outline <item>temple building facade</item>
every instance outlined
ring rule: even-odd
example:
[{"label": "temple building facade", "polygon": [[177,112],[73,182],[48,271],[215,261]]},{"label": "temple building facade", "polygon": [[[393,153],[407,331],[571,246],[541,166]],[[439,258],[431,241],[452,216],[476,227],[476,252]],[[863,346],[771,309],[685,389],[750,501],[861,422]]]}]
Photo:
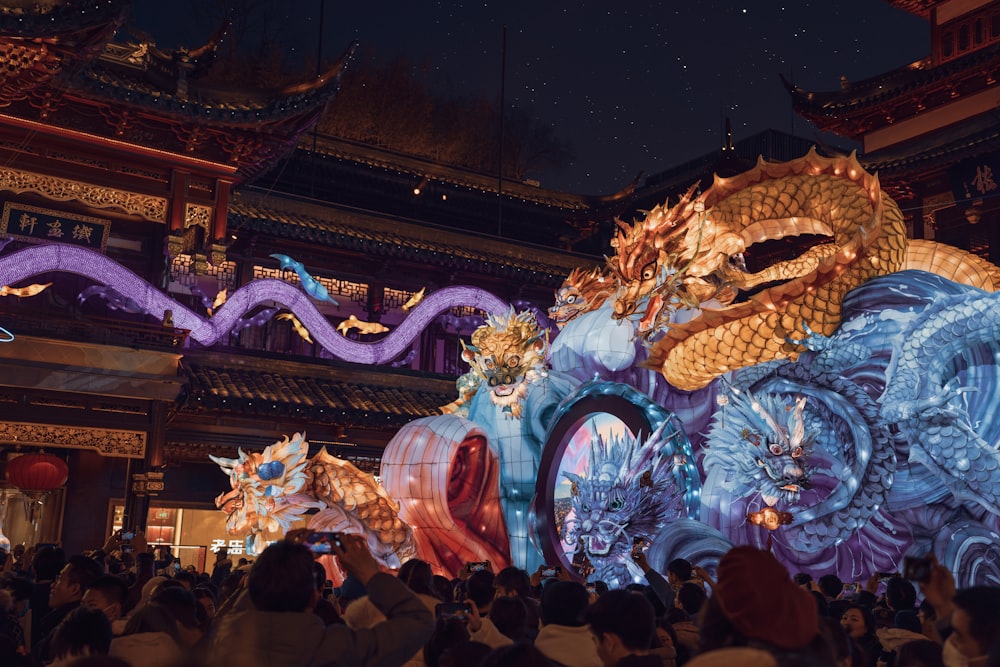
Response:
[{"label": "temple building facade", "polygon": [[[422,298],[465,285],[544,319],[554,292],[573,269],[598,266],[608,252],[616,218],[629,220],[700,182],[742,171],[762,156],[777,161],[802,156],[810,146],[805,140],[770,131],[735,142],[730,135],[721,150],[603,196],[574,195],[317,133],[316,122],[328,109],[351,49],[319,76],[269,89],[221,86],[209,76],[225,26],[198,48],[166,52],[121,30],[129,3],[124,0],[66,0],[0,11],[0,328],[0,439],[0,502],[8,505],[2,529],[15,542],[62,542],[70,553],[99,546],[116,527],[136,527],[203,571],[209,547],[234,544],[213,501],[230,483],[210,456],[233,458],[239,449],[257,451],[293,433],[305,433],[314,452],[320,448],[377,474],[382,450],[401,426],[434,414],[457,397],[456,379],[467,370],[460,341],[484,322],[475,302],[434,314],[397,352],[382,354],[392,333],[413,326],[411,314]],[[904,68],[823,94],[789,86],[796,112],[819,126],[862,144],[861,161],[903,207],[912,237],[937,239],[1000,260],[996,101],[1000,46],[1000,3],[892,0],[892,4],[928,18],[932,55]],[[47,454],[67,463],[68,477],[50,488],[28,488],[10,462],[28,454]],[[339,355],[317,337],[328,327],[351,353]],[[312,325],[298,320],[287,300],[311,304]]]},{"label": "temple building facade", "polygon": [[789,86],[795,111],[821,128],[862,144],[861,162],[869,171],[878,173],[881,183],[906,212],[911,237],[933,239],[975,252],[995,264],[1000,258],[1000,201],[997,177],[1000,166],[1000,135],[996,116],[1000,100],[1000,3],[989,0],[966,2],[931,0],[890,0],[891,5],[928,20],[929,55],[912,63],[862,81],[841,80],[839,89],[822,93]]},{"label": "temple building facade", "polygon": [[[162,53],[152,42],[122,40],[119,30],[129,3],[72,1],[0,13],[4,76],[0,91],[0,175],[4,276],[27,275],[42,291],[3,288],[0,323],[13,339],[0,348],[0,457],[4,462],[41,452],[68,462],[69,478],[52,490],[26,488],[23,474],[5,476],[6,534],[16,542],[63,542],[70,551],[98,547],[107,533],[119,526],[146,527],[148,539],[179,547],[183,560],[204,567],[204,546],[228,540],[213,498],[228,489],[228,479],[207,456],[234,457],[238,448],[259,449],[285,436],[304,432],[313,445],[377,473],[380,451],[398,427],[455,400],[455,378],[462,373],[459,338],[483,323],[483,312],[473,307],[451,309],[435,318],[398,355],[376,366],[334,358],[279,301],[258,302],[224,329],[210,320],[241,287],[255,281],[287,282],[297,290],[304,278],[325,295],[314,307],[347,342],[377,344],[402,323],[420,296],[453,285],[477,286],[518,307],[545,308],[566,274],[576,266],[597,264],[600,256],[572,249],[598,247],[591,222],[604,200],[564,194],[326,137],[303,136],[328,106],[351,49],[320,77],[274,90],[224,89],[204,80],[225,28],[198,49]],[[134,299],[132,289],[166,296],[180,306],[152,308]],[[82,262],[45,254],[56,248],[86,251]],[[209,344],[198,337],[203,325],[219,333]],[[44,273],[19,263],[50,262]],[[18,510],[20,497],[29,500],[31,513]]]}]

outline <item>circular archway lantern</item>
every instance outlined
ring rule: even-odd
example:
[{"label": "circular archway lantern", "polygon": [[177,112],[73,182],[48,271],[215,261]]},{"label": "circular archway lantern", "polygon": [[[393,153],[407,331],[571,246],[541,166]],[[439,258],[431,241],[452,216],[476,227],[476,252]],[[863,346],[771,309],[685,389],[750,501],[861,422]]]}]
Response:
[{"label": "circular archway lantern", "polygon": [[68,465],[64,460],[54,455],[42,452],[29,453],[14,457],[8,460],[6,468],[8,481],[23,492],[46,492],[60,487],[66,483],[69,473]]}]

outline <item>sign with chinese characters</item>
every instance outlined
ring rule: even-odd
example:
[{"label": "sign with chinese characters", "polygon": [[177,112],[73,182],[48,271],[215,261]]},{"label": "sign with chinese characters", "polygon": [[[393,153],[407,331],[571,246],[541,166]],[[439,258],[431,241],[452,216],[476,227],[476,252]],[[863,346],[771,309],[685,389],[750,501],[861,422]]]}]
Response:
[{"label": "sign with chinese characters", "polygon": [[6,202],[4,206],[0,226],[0,233],[24,240],[39,242],[51,241],[82,246],[104,252],[111,227],[110,220],[81,215],[16,203]]},{"label": "sign with chinese characters", "polygon": [[976,200],[1000,195],[1000,154],[990,154],[971,160],[966,160],[949,169],[949,177],[956,202],[970,203]]},{"label": "sign with chinese characters", "polygon": [[238,539],[234,540],[218,539],[213,539],[209,550],[213,553],[217,553],[220,549],[225,548],[227,549],[229,555],[243,555],[245,545],[243,540]]}]

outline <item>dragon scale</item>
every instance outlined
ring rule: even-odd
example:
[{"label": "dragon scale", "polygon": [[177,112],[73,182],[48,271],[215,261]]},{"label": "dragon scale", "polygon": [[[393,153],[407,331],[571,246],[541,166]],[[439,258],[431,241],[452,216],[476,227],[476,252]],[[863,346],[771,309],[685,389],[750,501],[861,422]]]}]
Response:
[{"label": "dragon scale", "polygon": [[925,465],[937,475],[958,498],[981,505],[995,514],[1000,514],[1000,452],[981,438],[967,411],[952,402],[961,398],[956,378],[944,381],[950,362],[973,345],[1000,341],[1000,294],[975,293],[940,300],[931,305],[911,323],[903,338],[903,343],[895,352],[887,370],[887,387],[881,399],[883,417],[903,430],[911,441],[910,459]]},{"label": "dragon scale", "polygon": [[[647,366],[659,370],[671,384],[686,391],[701,388],[723,373],[757,363],[796,356],[796,348],[784,340],[787,333],[800,330],[803,322],[819,334],[830,335],[840,322],[840,305],[847,292],[874,277],[897,271],[904,261],[907,245],[903,216],[894,201],[879,190],[878,179],[864,171],[854,158],[823,158],[813,152],[789,163],[772,164],[761,161],[755,169],[730,179],[716,178],[715,184],[697,200],[704,205],[704,214],[697,214],[690,203],[677,204],[682,209],[671,216],[672,225],[665,225],[651,215],[636,225],[649,227],[642,232],[630,231],[635,243],[619,242],[619,253],[635,252],[633,246],[642,242],[673,248],[675,270],[685,272],[686,280],[700,279],[743,290],[781,278],[786,281],[753,294],[747,300],[714,310],[704,309],[701,315],[683,324],[670,326],[652,346]],[[820,234],[829,237],[829,243],[818,245],[798,257],[772,265],[753,275],[736,268],[731,261],[756,243],[802,234]],[[610,260],[613,265],[629,266],[625,257]],[[628,272],[617,272],[628,281]],[[623,289],[620,294],[636,293]]]}]

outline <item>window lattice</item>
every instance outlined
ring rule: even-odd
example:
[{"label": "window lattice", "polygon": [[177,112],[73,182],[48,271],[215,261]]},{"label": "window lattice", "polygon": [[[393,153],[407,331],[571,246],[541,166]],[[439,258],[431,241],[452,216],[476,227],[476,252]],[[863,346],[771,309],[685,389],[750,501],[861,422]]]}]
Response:
[{"label": "window lattice", "polygon": [[384,288],[383,293],[383,303],[386,309],[395,308],[401,308],[416,292],[388,288]]},{"label": "window lattice", "polygon": [[[363,305],[367,304],[369,286],[367,284],[321,277],[312,276],[324,286],[331,295],[339,295],[345,297],[358,304]],[[297,274],[291,271],[284,271],[278,268],[271,268],[259,266],[255,266],[253,275],[254,279],[270,278],[296,284],[301,282]]]},{"label": "window lattice", "polygon": [[181,254],[172,258],[170,269],[171,281],[190,288],[196,284],[200,276],[215,276],[218,286],[217,291],[225,290],[231,291],[235,288],[236,262],[227,261],[217,265],[206,263],[197,263],[191,255]]}]

